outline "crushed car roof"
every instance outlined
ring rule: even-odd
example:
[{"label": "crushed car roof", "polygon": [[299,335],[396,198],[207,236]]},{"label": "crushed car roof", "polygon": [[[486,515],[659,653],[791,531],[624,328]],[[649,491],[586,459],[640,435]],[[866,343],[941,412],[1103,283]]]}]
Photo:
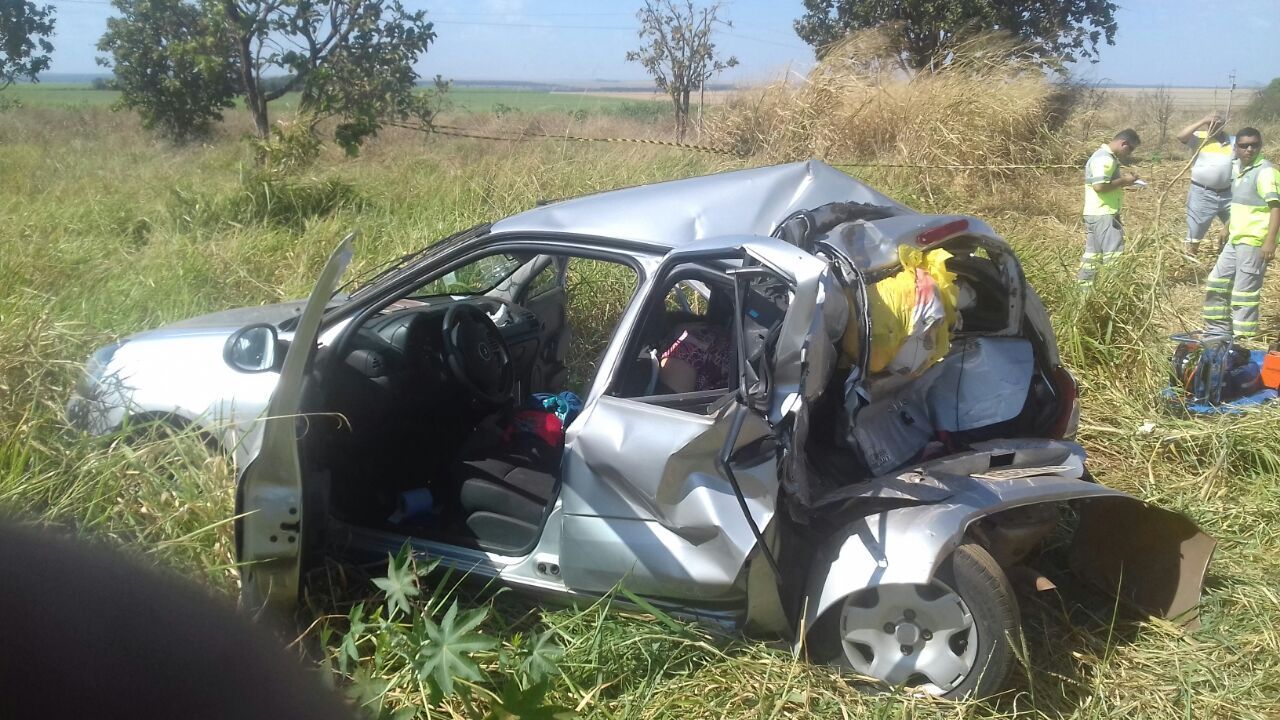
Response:
[{"label": "crushed car roof", "polygon": [[540,206],[495,223],[491,232],[567,232],[634,241],[674,248],[707,238],[731,235],[768,236],[781,221],[794,212],[814,208],[831,202],[850,201],[891,207],[910,214],[914,211],[819,160],[728,172],[609,191]]}]

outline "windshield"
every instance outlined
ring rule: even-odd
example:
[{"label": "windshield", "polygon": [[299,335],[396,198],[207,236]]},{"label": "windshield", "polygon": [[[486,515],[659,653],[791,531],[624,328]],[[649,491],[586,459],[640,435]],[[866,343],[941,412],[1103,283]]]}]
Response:
[{"label": "windshield", "polygon": [[497,254],[483,257],[468,264],[455,269],[423,286],[413,293],[413,297],[425,297],[446,295],[457,296],[477,295],[487,293],[509,277],[529,259],[507,254]]},{"label": "windshield", "polygon": [[490,226],[488,223],[482,223],[454,234],[417,250],[393,259],[368,271],[354,276],[335,291],[333,297],[355,297],[371,287],[377,286],[384,278],[395,276],[397,272],[425,257],[471,239],[487,232]]}]

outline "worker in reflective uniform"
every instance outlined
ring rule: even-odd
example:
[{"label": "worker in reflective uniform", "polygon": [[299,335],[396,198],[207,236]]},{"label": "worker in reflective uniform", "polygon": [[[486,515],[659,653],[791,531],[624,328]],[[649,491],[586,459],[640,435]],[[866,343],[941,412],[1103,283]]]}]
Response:
[{"label": "worker in reflective uniform", "polygon": [[1215,217],[1219,218],[1224,227],[1228,225],[1231,200],[1232,170],[1234,156],[1233,139],[1225,133],[1223,119],[1215,112],[1184,128],[1177,136],[1179,141],[1191,148],[1195,154],[1191,172],[1191,181],[1186,204],[1187,235],[1183,245],[1188,257],[1195,258],[1199,247]]},{"label": "worker in reflective uniform", "polygon": [[1085,190],[1083,216],[1086,233],[1086,243],[1078,278],[1082,286],[1090,286],[1099,267],[1120,255],[1124,250],[1123,227],[1119,216],[1123,200],[1123,188],[1133,185],[1139,178],[1133,173],[1121,174],[1120,167],[1123,161],[1129,158],[1140,143],[1139,135],[1132,129],[1125,129],[1116,134],[1110,142],[1102,145],[1089,159],[1085,166]]},{"label": "worker in reflective uniform", "polygon": [[1258,335],[1260,295],[1266,268],[1275,255],[1277,234],[1280,229],[1280,172],[1261,155],[1262,137],[1260,131],[1251,127],[1239,130],[1236,135],[1228,242],[1224,246],[1209,277],[1203,315],[1207,330],[1213,332],[1233,332],[1236,338],[1247,339]]}]

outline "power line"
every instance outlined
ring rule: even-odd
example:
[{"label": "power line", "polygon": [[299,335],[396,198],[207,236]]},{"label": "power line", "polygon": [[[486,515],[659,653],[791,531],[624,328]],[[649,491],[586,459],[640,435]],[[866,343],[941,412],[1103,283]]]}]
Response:
[{"label": "power line", "polygon": [[732,21],[732,28],[741,27],[752,30],[764,32],[772,34],[785,36],[795,40],[798,37],[792,29],[784,30],[780,30],[765,25],[752,23],[744,23],[737,21]]},{"label": "power line", "polygon": [[727,31],[719,31],[723,34],[730,37],[766,44],[797,50],[802,49],[809,50],[808,46],[805,46],[798,43],[790,44],[777,41],[760,38]]},{"label": "power line", "polygon": [[[468,128],[445,124],[417,125],[389,121],[390,126],[426,133],[473,139],[507,142],[522,142],[536,139],[570,141],[589,143],[629,143],[655,145],[690,151],[744,158],[743,154],[728,149],[704,145],[689,144],[660,140],[620,137],[601,138],[539,132],[527,129],[515,130],[496,130],[500,135],[485,133]],[[829,165],[836,167],[941,170],[1030,170],[1077,169],[1078,165],[1056,164],[944,164],[866,162],[858,163],[830,161]]]}]

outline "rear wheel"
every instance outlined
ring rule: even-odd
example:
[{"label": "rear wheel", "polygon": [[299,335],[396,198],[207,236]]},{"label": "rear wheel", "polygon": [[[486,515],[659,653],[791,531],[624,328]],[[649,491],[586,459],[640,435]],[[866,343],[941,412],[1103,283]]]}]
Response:
[{"label": "rear wheel", "polygon": [[896,584],[870,588],[850,596],[823,615],[809,634],[809,643],[816,659],[843,667],[895,686],[916,687],[929,694],[952,699],[989,696],[1002,690],[1015,662],[1013,645],[1020,635],[1018,607],[1007,578],[989,553],[979,545],[968,543],[961,545],[940,568],[933,581],[926,585]]}]

